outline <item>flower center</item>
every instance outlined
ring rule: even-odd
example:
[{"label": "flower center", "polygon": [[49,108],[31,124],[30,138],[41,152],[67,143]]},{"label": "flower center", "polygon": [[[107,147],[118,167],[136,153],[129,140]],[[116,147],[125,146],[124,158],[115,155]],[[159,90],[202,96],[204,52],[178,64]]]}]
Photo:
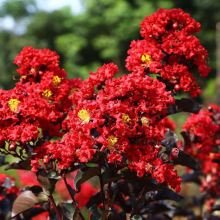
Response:
[{"label": "flower center", "polygon": [[117,143],[118,139],[118,138],[112,135],[111,136],[110,135],[108,139],[109,143],[109,147],[112,147]]},{"label": "flower center", "polygon": [[70,94],[71,96],[74,92],[79,90],[79,88],[73,88],[70,90]]},{"label": "flower center", "polygon": [[141,120],[142,125],[144,126],[148,126],[149,122],[148,118],[146,117],[142,117]]},{"label": "flower center", "polygon": [[145,63],[148,68],[149,66],[152,61],[151,56],[147,54],[143,54],[141,58],[141,61]]},{"label": "flower center", "polygon": [[20,101],[16,99],[10,99],[8,103],[10,110],[14,112],[17,111],[18,107],[18,103],[19,105]]},{"label": "flower center", "polygon": [[53,76],[52,82],[53,84],[53,86],[57,86],[61,81],[62,79],[58,76]]},{"label": "flower center", "polygon": [[30,69],[29,74],[35,76],[36,76],[37,71],[36,67],[34,67]]},{"label": "flower center", "polygon": [[125,124],[129,123],[129,122],[131,119],[128,114],[126,114],[122,113],[122,123]]},{"label": "flower center", "polygon": [[47,89],[42,92],[42,97],[47,100],[48,99],[53,95],[52,91],[51,91]]},{"label": "flower center", "polygon": [[82,111],[81,109],[78,113],[78,117],[84,122],[82,123],[86,123],[89,122],[90,118],[90,115],[88,111],[84,109]]}]

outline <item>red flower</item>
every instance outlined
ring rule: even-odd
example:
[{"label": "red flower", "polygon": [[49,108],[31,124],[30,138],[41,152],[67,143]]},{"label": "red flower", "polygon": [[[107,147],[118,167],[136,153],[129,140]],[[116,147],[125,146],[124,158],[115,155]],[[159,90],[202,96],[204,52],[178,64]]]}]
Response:
[{"label": "red flower", "polygon": [[206,176],[202,178],[202,182],[200,187],[201,191],[205,191],[214,195],[220,195],[220,189],[219,187],[220,183],[220,167],[218,163],[213,161],[220,158],[220,154],[218,149],[220,136],[219,121],[220,115],[220,111],[219,107],[215,105],[208,106],[208,110],[200,110],[199,115],[192,114],[192,116],[187,119],[187,121],[183,127],[183,129],[189,137],[184,147],[186,152],[193,155],[197,160],[201,167],[205,175]]},{"label": "red flower", "polygon": [[198,38],[191,35],[199,31],[200,24],[190,17],[189,14],[185,13],[180,9],[171,9],[165,10],[160,8],[157,12],[144,18],[146,19],[141,23],[141,34],[144,39],[142,40],[132,41],[130,47],[131,47],[128,51],[128,56],[126,60],[126,66],[129,71],[134,71],[140,75],[144,76],[146,74],[159,74],[162,79],[167,83],[167,89],[175,92],[181,89],[184,91],[189,91],[191,96],[194,97],[200,95],[200,90],[195,77],[193,73],[196,68],[201,77],[207,77],[211,69],[206,64],[208,53],[200,43]]},{"label": "red flower", "polygon": [[162,123],[164,127],[165,127],[171,130],[172,131],[174,131],[176,128],[176,123],[175,125],[174,121],[171,120],[167,117],[166,117],[160,121],[162,122]]}]

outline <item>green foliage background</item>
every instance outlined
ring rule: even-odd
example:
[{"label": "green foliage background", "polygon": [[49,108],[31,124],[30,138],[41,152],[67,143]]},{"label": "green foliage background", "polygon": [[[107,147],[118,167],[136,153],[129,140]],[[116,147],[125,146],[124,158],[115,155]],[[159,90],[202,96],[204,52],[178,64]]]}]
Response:
[{"label": "green foliage background", "polygon": [[[14,57],[21,51],[24,46],[32,46],[39,49],[46,47],[57,52],[61,58],[61,65],[67,72],[70,78],[75,78],[80,77],[85,78],[89,75],[88,71],[94,71],[104,63],[115,62],[119,67],[122,73],[126,73],[125,65],[126,54],[131,40],[139,38],[139,25],[146,15],[149,15],[161,7],[166,8],[181,8],[186,12],[190,13],[193,18],[200,22],[202,26],[202,30],[197,36],[201,39],[201,43],[208,49],[212,71],[209,78],[204,80],[200,80],[200,85],[206,89],[201,99],[196,101],[205,102],[211,102],[216,99],[215,92],[216,60],[215,56],[216,50],[216,24],[220,19],[220,0],[170,0],[166,1],[162,0],[93,0],[80,0],[84,11],[76,15],[71,13],[70,7],[66,7],[52,12],[47,12],[39,10],[35,0],[9,0],[4,1],[0,9],[0,19],[8,16],[13,17],[15,23],[15,27],[12,31],[0,30],[0,88],[5,89],[13,88],[14,84],[12,77],[16,75],[16,68],[13,64]],[[21,27],[26,27],[24,33],[20,34],[16,31]]]}]

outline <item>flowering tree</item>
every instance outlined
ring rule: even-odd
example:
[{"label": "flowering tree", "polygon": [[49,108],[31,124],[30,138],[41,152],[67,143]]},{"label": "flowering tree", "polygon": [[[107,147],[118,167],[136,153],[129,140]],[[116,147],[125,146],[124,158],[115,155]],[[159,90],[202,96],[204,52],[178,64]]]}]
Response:
[{"label": "flowering tree", "polygon": [[[18,219],[30,218],[40,213],[47,211],[47,215],[52,219],[157,219],[158,212],[165,220],[167,215],[164,211],[170,211],[171,217],[179,214],[179,208],[165,200],[180,201],[180,186],[182,179],[177,174],[174,165],[179,164],[194,170],[200,170],[200,163],[193,157],[191,145],[186,145],[186,151],[177,146],[177,136],[171,131],[173,126],[166,116],[184,111],[197,114],[201,107],[188,98],[175,99],[175,95],[181,90],[189,93],[191,97],[197,97],[200,93],[200,89],[195,77],[196,73],[205,78],[211,70],[207,65],[207,52],[194,35],[200,29],[200,24],[180,9],[165,10],[161,8],[155,13],[145,18],[140,25],[142,40],[132,41],[130,47],[126,61],[126,68],[131,72],[127,75],[117,76],[118,68],[114,63],[105,64],[94,73],[90,72],[89,78],[83,81],[79,79],[68,79],[65,70],[59,67],[59,55],[47,49],[42,50],[31,47],[25,47],[16,57],[14,62],[18,67],[17,71],[20,76],[14,89],[8,91],[0,90],[1,99],[0,104],[0,149],[1,153],[19,158],[18,162],[9,165],[7,169],[29,169],[36,174],[39,184],[27,188],[18,195],[18,188],[13,193],[14,198],[10,200],[4,196],[2,202],[12,208],[11,216]],[[64,187],[72,200],[55,204],[53,194],[57,182],[57,190],[65,197]],[[97,181],[97,188],[87,182],[91,177]],[[6,180],[11,178],[3,176],[2,188],[6,191]],[[217,132],[219,128],[214,125],[210,125],[210,131]],[[184,129],[192,131],[187,124]],[[74,180],[74,185],[69,177],[69,173]],[[3,214],[7,220],[8,212]],[[207,144],[207,151],[211,152]]]}]

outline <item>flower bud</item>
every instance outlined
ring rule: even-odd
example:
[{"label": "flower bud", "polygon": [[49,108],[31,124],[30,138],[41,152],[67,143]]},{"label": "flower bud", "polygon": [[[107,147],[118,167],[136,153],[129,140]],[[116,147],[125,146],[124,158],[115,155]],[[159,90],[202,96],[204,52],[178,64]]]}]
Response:
[{"label": "flower bud", "polygon": [[172,148],[171,155],[170,156],[171,158],[169,159],[174,159],[174,160],[178,158],[179,153],[179,149],[177,148]]}]

